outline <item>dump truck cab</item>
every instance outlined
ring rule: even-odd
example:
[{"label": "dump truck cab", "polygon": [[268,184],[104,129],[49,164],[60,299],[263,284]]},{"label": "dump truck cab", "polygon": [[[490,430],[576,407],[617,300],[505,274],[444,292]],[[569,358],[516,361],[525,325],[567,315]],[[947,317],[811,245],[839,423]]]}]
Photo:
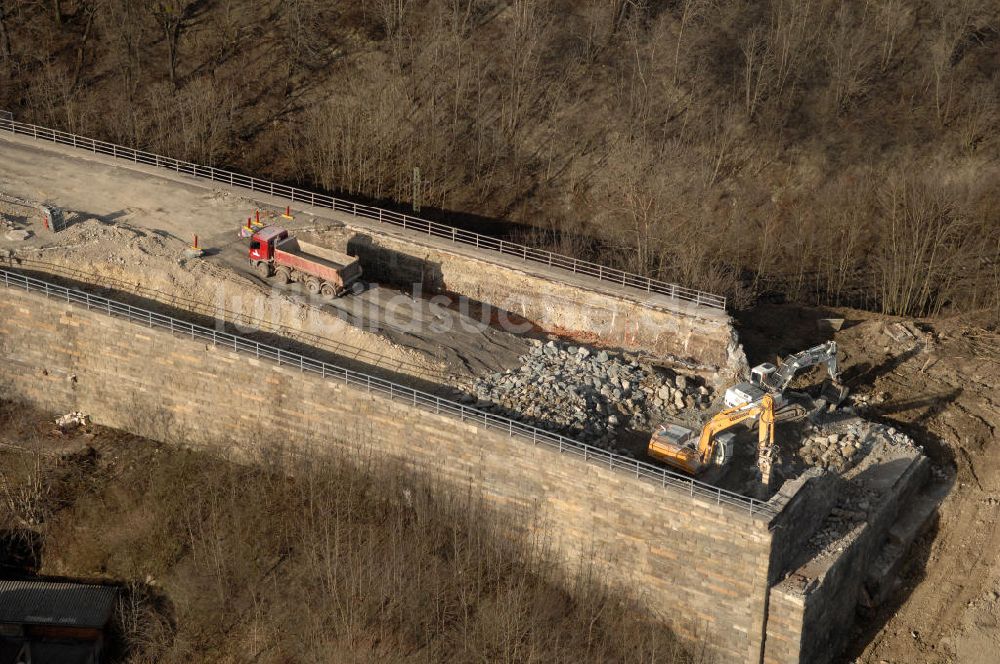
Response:
[{"label": "dump truck cab", "polygon": [[288,231],[283,228],[275,226],[268,226],[254,233],[251,237],[249,252],[249,257],[252,262],[266,261],[272,261],[274,257],[274,248],[276,243],[288,237]]}]

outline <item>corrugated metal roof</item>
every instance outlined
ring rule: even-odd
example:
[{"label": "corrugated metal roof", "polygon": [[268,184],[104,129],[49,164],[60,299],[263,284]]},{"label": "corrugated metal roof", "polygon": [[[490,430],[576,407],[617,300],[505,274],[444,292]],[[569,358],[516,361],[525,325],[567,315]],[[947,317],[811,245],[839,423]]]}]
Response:
[{"label": "corrugated metal roof", "polygon": [[24,580],[0,580],[0,623],[18,623],[99,628],[105,626],[111,616],[117,591],[117,587],[63,582]]}]

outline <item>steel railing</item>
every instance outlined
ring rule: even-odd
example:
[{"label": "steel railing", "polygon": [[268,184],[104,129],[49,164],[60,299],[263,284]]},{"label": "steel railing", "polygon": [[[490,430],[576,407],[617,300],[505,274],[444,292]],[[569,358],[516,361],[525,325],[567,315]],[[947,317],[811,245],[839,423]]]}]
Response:
[{"label": "steel railing", "polygon": [[700,482],[657,466],[613,453],[504,417],[489,413],[381,378],[314,359],[226,332],[222,332],[151,311],[0,268],[0,278],[5,286],[41,293],[47,296],[149,327],[208,342],[218,347],[268,360],[328,379],[333,379],[433,413],[450,415],[523,440],[567,454],[677,490],[712,504],[724,504],[747,511],[752,515],[774,516],[778,511],[767,503]]},{"label": "steel railing", "polygon": [[682,302],[722,310],[726,309],[726,297],[649,278],[617,269],[516,243],[495,238],[378,207],[370,206],[213,167],[200,165],[44,127],[20,122],[0,114],[0,128],[17,134],[83,149],[136,163],[165,168],[177,172],[263,193],[290,201],[346,213],[461,244],[494,251],[530,262],[541,264],[596,278],[605,282],[663,295]]},{"label": "steel railing", "polygon": [[[450,375],[443,368],[437,369],[358,347],[342,341],[267,321],[239,311],[232,311],[191,298],[177,295],[170,295],[158,290],[105,275],[99,277],[93,273],[63,265],[19,255],[10,265],[16,265],[21,271],[45,273],[48,277],[62,277],[76,281],[85,287],[101,289],[113,289],[131,293],[166,306],[182,310],[187,314],[217,319],[224,324],[231,324],[245,333],[250,331],[272,335],[323,351],[329,352],[347,360],[357,361],[377,368],[406,374],[427,380],[448,380]],[[208,262],[194,263],[194,268],[205,275],[219,277],[219,268]]]}]

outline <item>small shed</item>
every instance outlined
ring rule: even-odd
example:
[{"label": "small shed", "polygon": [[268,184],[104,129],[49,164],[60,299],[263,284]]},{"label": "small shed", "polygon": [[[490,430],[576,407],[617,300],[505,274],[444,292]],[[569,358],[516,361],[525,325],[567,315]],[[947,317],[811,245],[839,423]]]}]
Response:
[{"label": "small shed", "polygon": [[17,653],[10,662],[29,664],[97,664],[102,661],[106,629],[112,618],[118,589],[114,586],[43,580],[0,580],[0,652]]}]

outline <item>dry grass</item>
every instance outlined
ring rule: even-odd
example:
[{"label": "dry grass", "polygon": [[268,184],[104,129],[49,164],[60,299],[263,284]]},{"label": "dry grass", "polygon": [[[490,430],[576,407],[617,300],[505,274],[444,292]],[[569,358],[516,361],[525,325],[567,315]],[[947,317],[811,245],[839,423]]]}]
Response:
[{"label": "dry grass", "polygon": [[[405,206],[414,198],[413,168],[420,167],[422,212],[457,221],[460,212],[509,219],[554,233],[526,233],[538,241],[627,269],[730,295],[740,307],[767,295],[820,304],[850,304],[909,316],[973,310],[1000,321],[997,254],[1000,247],[997,86],[1000,19],[992,0],[873,0],[862,3],[792,0],[749,3],[732,0],[367,0],[356,2],[216,0],[137,4],[122,0],[5,0],[0,18],[0,103],[23,118],[181,157]],[[899,221],[940,227],[925,238],[909,237]],[[930,257],[924,240],[936,242],[942,251]]]},{"label": "dry grass", "polygon": [[5,405],[0,416],[0,429],[20,447],[0,449],[0,483],[8,496],[12,487],[44,488],[17,496],[16,505],[5,510],[5,528],[41,535],[42,573],[115,579],[127,585],[118,620],[117,659],[131,662],[444,661],[475,662],[692,662],[666,627],[654,621],[622,594],[607,588],[586,563],[578,574],[566,574],[549,564],[543,534],[533,541],[520,535],[521,525],[475,498],[368,459],[349,464],[330,459],[298,459],[271,448],[239,463],[98,428],[94,437],[75,435],[53,438],[39,414]]}]

